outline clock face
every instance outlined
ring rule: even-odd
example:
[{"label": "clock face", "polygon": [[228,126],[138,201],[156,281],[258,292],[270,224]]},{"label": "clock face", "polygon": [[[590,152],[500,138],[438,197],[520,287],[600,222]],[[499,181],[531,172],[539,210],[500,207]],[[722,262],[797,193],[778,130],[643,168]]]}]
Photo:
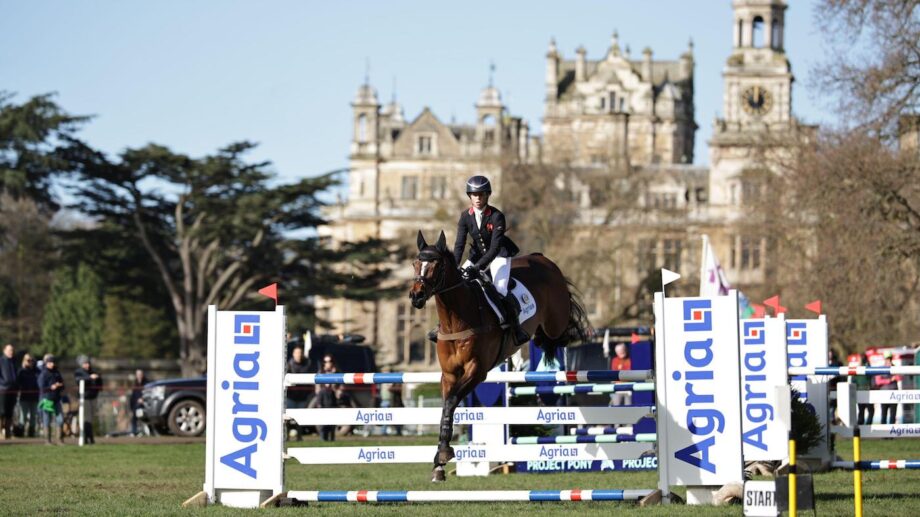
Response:
[{"label": "clock face", "polygon": [[763,86],[752,86],[745,89],[741,95],[742,105],[745,111],[752,115],[762,116],[770,110],[773,102],[771,94]]}]

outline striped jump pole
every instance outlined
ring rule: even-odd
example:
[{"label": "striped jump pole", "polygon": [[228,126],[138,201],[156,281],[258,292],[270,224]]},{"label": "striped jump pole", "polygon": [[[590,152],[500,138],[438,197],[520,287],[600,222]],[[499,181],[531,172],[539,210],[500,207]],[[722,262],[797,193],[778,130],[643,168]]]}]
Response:
[{"label": "striped jump pole", "polygon": [[643,442],[652,443],[657,441],[657,433],[640,433],[638,434],[626,435],[622,434],[618,435],[585,435],[563,436],[543,436],[511,437],[511,444],[564,444],[587,443],[612,443],[635,442]]},{"label": "striped jump pole", "polygon": [[832,467],[845,470],[858,470],[864,471],[871,470],[920,470],[920,460],[899,460],[892,459],[888,460],[864,460],[855,462],[853,461],[836,461],[832,463]]},{"label": "striped jump pole", "polygon": [[557,501],[630,501],[639,500],[651,494],[653,490],[606,489],[596,490],[572,489],[574,490],[548,490],[442,491],[373,491],[369,490],[347,491],[288,491],[288,497],[298,501],[317,502],[375,502],[379,503],[390,502],[489,502],[512,501],[550,502]]},{"label": "striped jump pole", "polygon": [[632,426],[615,427],[609,426],[603,427],[594,427],[570,429],[570,435],[606,435],[629,434],[633,434]]},{"label": "striped jump pole", "polygon": [[848,367],[850,366],[830,367],[789,367],[788,372],[789,376],[808,375],[849,376],[901,375],[920,375],[920,365],[912,366],[889,366],[882,367],[864,366]]},{"label": "striped jump pole", "polygon": [[[599,382],[622,381],[642,382],[653,378],[653,370],[625,370],[621,371],[601,370],[599,371],[565,371],[511,372],[491,371],[484,382],[505,383],[560,382]],[[287,386],[298,385],[329,384],[408,384],[441,383],[441,372],[399,372],[397,373],[339,373],[317,374],[285,374],[285,382]]]},{"label": "striped jump pole", "polygon": [[510,388],[510,396],[517,396],[558,394],[561,395],[586,394],[599,394],[619,392],[651,392],[655,390],[654,383],[649,382],[637,383],[601,384],[581,384],[566,386],[538,386],[516,387]]}]

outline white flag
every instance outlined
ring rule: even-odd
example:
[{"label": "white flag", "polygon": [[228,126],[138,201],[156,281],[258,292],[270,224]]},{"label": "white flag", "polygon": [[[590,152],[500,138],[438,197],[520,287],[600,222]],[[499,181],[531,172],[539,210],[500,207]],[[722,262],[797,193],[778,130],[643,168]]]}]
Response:
[{"label": "white flag", "polygon": [[700,280],[700,297],[708,297],[726,295],[731,287],[728,281],[724,271],[715,255],[707,235],[702,235],[703,239]]},{"label": "white flag", "polygon": [[662,283],[663,286],[667,285],[675,281],[682,276],[679,274],[664,268],[661,269]]},{"label": "white flag", "polygon": [[603,340],[603,347],[604,357],[608,359],[611,355],[610,344],[610,330],[606,328]]}]

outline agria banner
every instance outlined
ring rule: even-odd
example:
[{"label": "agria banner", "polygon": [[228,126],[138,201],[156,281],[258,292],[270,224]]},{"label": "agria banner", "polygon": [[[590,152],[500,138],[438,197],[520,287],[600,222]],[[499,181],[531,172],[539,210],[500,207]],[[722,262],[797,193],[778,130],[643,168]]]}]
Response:
[{"label": "agria banner", "polygon": [[[278,306],[275,311],[255,312],[219,311],[210,305],[208,338],[206,479],[204,488],[212,501],[237,506],[257,506],[265,492],[281,493],[283,483],[283,467],[282,458],[285,340],[284,306]],[[253,496],[239,499],[239,490]],[[228,499],[237,498],[233,503]]]},{"label": "agria banner", "polygon": [[786,324],[782,314],[777,318],[740,320],[741,334],[740,347],[742,399],[742,429],[743,455],[745,461],[767,461],[782,460],[788,457],[789,390],[787,382]]},{"label": "agria banner", "polygon": [[[828,352],[828,331],[826,316],[821,314],[818,318],[805,320],[787,320],[786,324],[788,367],[820,367],[827,366]],[[805,457],[818,457],[824,459],[832,458],[829,442],[830,430],[828,419],[828,382],[832,377],[799,375],[789,377],[789,384],[799,392],[799,397],[817,416],[825,431],[823,435],[823,443],[801,455]]]},{"label": "agria banner", "polygon": [[659,446],[662,450],[661,483],[669,485],[717,485],[743,481],[739,369],[739,328],[737,291],[731,290],[728,295],[709,298],[663,298],[661,293],[656,293],[655,303],[657,396],[659,405]]}]

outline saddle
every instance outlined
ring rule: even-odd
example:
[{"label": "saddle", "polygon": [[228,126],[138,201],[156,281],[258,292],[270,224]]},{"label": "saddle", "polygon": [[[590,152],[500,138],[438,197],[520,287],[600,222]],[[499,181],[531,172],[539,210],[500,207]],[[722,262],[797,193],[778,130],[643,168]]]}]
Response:
[{"label": "saddle", "polygon": [[521,311],[520,305],[516,298],[510,294],[516,285],[516,281],[512,278],[509,278],[508,290],[509,296],[505,297],[500,294],[492,283],[485,278],[475,279],[474,283],[478,284],[486,297],[493,307],[497,308],[500,313],[501,320],[501,327],[506,328],[509,326],[508,321],[512,315],[509,311],[515,311],[515,315],[520,315]]}]

